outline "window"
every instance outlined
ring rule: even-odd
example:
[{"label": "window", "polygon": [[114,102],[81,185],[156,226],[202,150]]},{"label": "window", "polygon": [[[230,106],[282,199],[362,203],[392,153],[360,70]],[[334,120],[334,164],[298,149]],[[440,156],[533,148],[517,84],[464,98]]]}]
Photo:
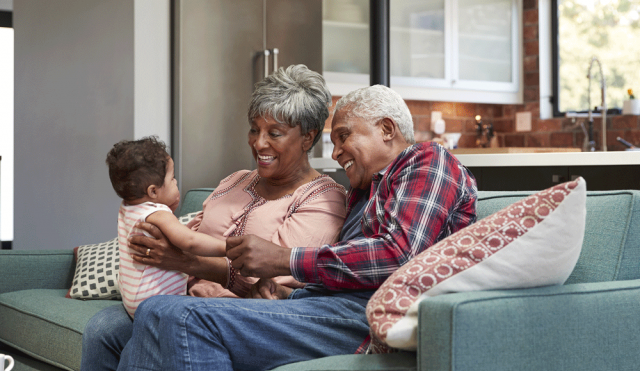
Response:
[{"label": "window", "polygon": [[[389,5],[390,17],[390,84],[404,99],[431,100],[460,102],[522,104],[522,0],[391,0]],[[323,73],[333,94],[342,95],[369,84],[369,2],[365,0],[325,0],[323,10]]]},{"label": "window", "polygon": [[[628,89],[633,89],[637,97],[640,92],[640,71],[638,64],[640,55],[640,0],[552,0],[551,7],[552,11],[553,57],[553,104],[554,116],[561,116],[568,112],[584,112],[589,109],[588,80],[587,76],[592,57],[596,57],[602,65],[606,87],[606,101],[608,109],[621,109],[624,100],[629,99]],[[600,73],[598,64],[594,62],[591,71],[592,76],[591,87],[591,108],[601,107]]]}]

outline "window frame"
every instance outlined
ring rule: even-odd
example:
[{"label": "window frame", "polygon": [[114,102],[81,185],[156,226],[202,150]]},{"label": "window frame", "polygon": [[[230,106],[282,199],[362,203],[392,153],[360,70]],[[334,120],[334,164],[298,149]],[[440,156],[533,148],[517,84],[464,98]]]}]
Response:
[{"label": "window frame", "polygon": [[[550,0],[550,18],[551,60],[551,85],[550,106],[552,117],[567,117],[567,111],[560,111],[560,88],[559,83],[560,75],[559,70],[560,66],[559,45],[559,23],[558,0]],[[623,107],[610,107],[609,105],[608,110],[616,108],[621,110]],[[569,111],[569,117],[573,117],[573,111]],[[583,114],[587,111],[580,111],[576,114]],[[616,115],[616,113],[608,113],[608,115]],[[543,77],[541,74],[541,80]]]},{"label": "window frame", "polygon": [[567,113],[559,111],[559,64],[559,23],[558,4],[558,0],[551,0],[551,59],[552,81],[552,92],[551,96],[552,112],[553,117],[564,117]]}]

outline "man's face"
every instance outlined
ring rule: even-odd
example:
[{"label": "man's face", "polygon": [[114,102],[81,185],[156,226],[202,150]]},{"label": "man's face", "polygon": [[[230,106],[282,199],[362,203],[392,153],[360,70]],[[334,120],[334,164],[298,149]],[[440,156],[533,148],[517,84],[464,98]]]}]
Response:
[{"label": "man's face", "polygon": [[382,131],[377,123],[349,115],[350,109],[344,108],[334,116],[332,123],[331,139],[334,145],[332,156],[345,170],[350,182],[350,186],[354,188],[369,189],[373,175],[384,168],[387,164],[381,162],[381,153],[387,150],[383,140]]}]

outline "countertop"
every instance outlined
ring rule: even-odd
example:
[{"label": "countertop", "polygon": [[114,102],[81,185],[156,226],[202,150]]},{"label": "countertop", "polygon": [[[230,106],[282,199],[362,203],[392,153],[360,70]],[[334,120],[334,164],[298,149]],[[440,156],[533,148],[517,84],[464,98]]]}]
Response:
[{"label": "countertop", "polygon": [[539,147],[499,147],[497,148],[461,148],[450,150],[451,153],[455,155],[468,154],[490,154],[513,153],[544,153],[567,152],[581,152],[581,149],[577,148],[573,148]]},{"label": "countertop", "polygon": [[[542,153],[515,153],[481,154],[455,154],[462,164],[468,167],[495,167],[518,166],[590,166],[613,165],[640,165],[640,151],[614,151],[610,152],[564,152]],[[341,168],[337,162],[328,158],[311,158],[311,166],[317,169],[325,169],[330,171]]]}]

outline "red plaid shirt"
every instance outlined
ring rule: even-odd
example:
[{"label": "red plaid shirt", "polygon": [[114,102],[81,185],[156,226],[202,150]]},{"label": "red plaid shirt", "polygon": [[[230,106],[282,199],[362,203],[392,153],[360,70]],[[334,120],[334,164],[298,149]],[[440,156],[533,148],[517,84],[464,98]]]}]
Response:
[{"label": "red plaid shirt", "polygon": [[361,223],[364,237],[323,246],[319,248],[299,247],[293,249],[290,264],[293,277],[302,282],[321,284],[325,288],[334,290],[353,289],[367,290],[376,289],[396,270],[422,251],[451,234],[475,222],[476,218],[477,186],[473,175],[452,155],[440,145],[425,142],[408,147],[382,172],[374,175],[370,191],[351,189],[348,198],[349,208],[362,197],[371,196],[364,208]]}]

